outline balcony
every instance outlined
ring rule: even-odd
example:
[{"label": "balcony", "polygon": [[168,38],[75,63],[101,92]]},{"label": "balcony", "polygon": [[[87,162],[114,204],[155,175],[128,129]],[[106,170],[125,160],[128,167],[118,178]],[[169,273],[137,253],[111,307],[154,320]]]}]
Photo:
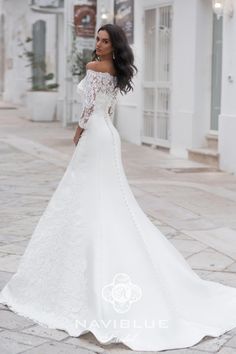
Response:
[{"label": "balcony", "polygon": [[31,10],[36,11],[42,13],[63,13],[64,11],[64,0],[29,0],[29,5],[31,9]]}]

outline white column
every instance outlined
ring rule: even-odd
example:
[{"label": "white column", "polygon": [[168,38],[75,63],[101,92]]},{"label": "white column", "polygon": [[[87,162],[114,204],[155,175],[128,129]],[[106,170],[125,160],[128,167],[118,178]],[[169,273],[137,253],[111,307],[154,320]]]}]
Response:
[{"label": "white column", "polygon": [[138,1],[140,0],[134,0],[134,42],[131,46],[135,57],[134,63],[138,69],[138,73],[134,76],[133,80],[134,86],[134,90],[122,96],[121,94],[119,95],[116,107],[116,119],[115,123],[117,127],[122,138],[123,139],[136,144],[141,145],[142,114],[143,106],[143,92],[142,81],[143,59],[144,55],[143,51],[144,47],[144,33],[143,35],[144,27],[143,16],[144,8],[147,4],[146,0]]},{"label": "white column", "polygon": [[59,14],[57,18],[57,47],[58,55],[56,59],[57,61],[57,70],[59,87],[58,88],[57,109],[57,120],[63,122],[64,113],[63,115],[65,96],[65,88],[64,71],[65,63],[64,42],[64,25],[65,19],[64,12],[63,14]]},{"label": "white column", "polygon": [[0,94],[1,96],[4,90],[4,71],[5,67],[4,63],[5,61],[5,57],[4,50],[5,52],[4,43],[4,16],[2,8],[2,0],[0,0]]},{"label": "white column", "polygon": [[204,145],[204,138],[209,129],[210,123],[210,102],[211,58],[212,28],[212,9],[210,1],[202,0],[179,0],[174,2],[173,40],[172,63],[172,104],[171,139],[171,153],[177,156],[187,157],[187,148],[198,147]]},{"label": "white column", "polygon": [[223,22],[223,51],[222,84],[221,107],[221,113],[219,117],[219,137],[218,144],[220,156],[220,169],[235,173],[236,173],[236,64],[236,40],[235,42],[236,34],[236,5],[234,11],[234,15],[232,18],[225,14]]},{"label": "white column", "polygon": [[73,0],[68,0],[64,2],[64,59],[64,96],[63,119],[63,127],[67,126],[72,117],[72,107],[73,101],[72,99],[73,95],[72,88],[73,90],[72,83],[72,76],[70,72],[68,62],[67,64],[67,59],[70,54],[71,50],[72,40],[72,34],[71,30],[72,22],[72,14],[74,2]]}]

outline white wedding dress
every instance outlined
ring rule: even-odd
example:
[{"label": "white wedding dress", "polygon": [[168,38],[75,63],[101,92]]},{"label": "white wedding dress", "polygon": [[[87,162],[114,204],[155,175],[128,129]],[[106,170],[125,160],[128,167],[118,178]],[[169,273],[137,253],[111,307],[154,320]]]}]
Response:
[{"label": "white wedding dress", "polygon": [[78,93],[84,95],[84,107],[79,124],[85,129],[77,145],[67,168],[60,182],[37,225],[16,272],[5,286],[0,294],[0,302],[6,305],[13,311],[46,327],[64,330],[71,336],[77,337],[86,332],[92,332],[99,342],[105,344],[121,342],[133,350],[154,351],[188,347],[197,343],[205,336],[218,336],[236,327],[236,289],[216,282],[203,280],[193,271],[184,258],[149,219],[139,206],[131,191],[122,165],[120,139],[118,132],[113,124],[113,113],[118,91],[113,87],[117,78],[108,73],[98,72],[88,69],[85,78],[78,84]]}]

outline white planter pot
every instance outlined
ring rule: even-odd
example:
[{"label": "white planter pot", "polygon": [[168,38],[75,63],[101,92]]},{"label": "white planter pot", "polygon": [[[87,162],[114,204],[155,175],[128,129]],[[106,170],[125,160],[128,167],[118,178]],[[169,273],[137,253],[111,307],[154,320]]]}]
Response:
[{"label": "white planter pot", "polygon": [[52,121],[56,119],[56,114],[57,98],[58,92],[56,91],[29,91],[27,94],[27,107],[29,111],[30,115],[32,121]]}]

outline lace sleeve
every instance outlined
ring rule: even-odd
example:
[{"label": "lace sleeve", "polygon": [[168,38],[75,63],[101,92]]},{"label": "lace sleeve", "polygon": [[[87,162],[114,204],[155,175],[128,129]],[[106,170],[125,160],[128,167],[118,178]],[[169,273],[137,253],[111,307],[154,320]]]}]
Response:
[{"label": "lace sleeve", "polygon": [[96,96],[97,80],[96,75],[93,75],[93,74],[89,69],[86,74],[85,83],[85,97],[84,97],[82,113],[79,119],[79,126],[84,129],[86,129],[88,121],[90,117],[94,110]]}]

